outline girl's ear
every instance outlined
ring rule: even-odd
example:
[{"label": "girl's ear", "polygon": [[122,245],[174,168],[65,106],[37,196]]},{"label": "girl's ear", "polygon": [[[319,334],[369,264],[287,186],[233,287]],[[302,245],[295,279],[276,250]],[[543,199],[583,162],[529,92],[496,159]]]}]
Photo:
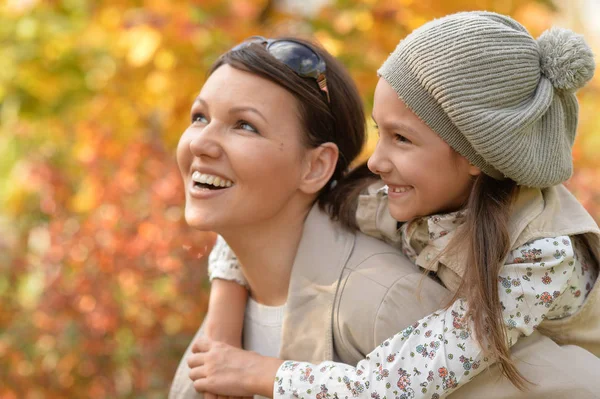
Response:
[{"label": "girl's ear", "polygon": [[469,163],[468,171],[471,176],[474,177],[478,176],[481,174],[481,170],[480,168]]},{"label": "girl's ear", "polygon": [[313,194],[317,193],[327,184],[334,172],[336,167],[339,155],[339,149],[334,143],[328,142],[308,151],[306,162],[306,168],[300,186],[300,190],[307,194]]}]

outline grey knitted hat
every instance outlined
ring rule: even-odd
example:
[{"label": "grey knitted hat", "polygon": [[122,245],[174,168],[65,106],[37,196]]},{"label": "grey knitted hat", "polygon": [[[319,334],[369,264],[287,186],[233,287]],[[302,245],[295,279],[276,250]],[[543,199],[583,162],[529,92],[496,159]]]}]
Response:
[{"label": "grey knitted hat", "polygon": [[572,149],[578,120],[578,104],[574,92],[592,78],[595,67],[592,52],[581,36],[565,29],[553,28],[545,32],[536,41],[518,22],[506,16],[488,12],[462,12],[431,21],[417,29],[401,41],[377,73],[390,84],[408,107],[455,150],[488,175],[498,179],[511,178],[519,184],[534,187],[548,187],[567,180],[572,174]]}]

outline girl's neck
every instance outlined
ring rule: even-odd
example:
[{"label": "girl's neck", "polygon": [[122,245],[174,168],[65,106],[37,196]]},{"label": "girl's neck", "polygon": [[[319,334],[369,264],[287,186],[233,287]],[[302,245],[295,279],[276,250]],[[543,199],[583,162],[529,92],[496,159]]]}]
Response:
[{"label": "girl's neck", "polygon": [[306,204],[292,204],[270,219],[248,226],[239,226],[220,233],[237,256],[250,289],[250,295],[259,303],[270,306],[279,306],[285,304],[293,265],[303,230],[303,226],[310,209]]}]

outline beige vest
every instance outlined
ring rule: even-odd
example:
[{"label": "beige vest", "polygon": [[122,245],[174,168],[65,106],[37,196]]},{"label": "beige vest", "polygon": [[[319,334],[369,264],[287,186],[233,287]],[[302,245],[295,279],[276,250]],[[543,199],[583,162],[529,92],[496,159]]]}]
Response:
[{"label": "beige vest", "polygon": [[[516,248],[532,240],[545,237],[554,237],[564,235],[583,235],[597,266],[600,265],[600,230],[591,216],[564,186],[561,185],[542,190],[522,189],[515,207],[515,211],[512,216],[511,225],[512,248]],[[578,345],[600,357],[600,285],[596,282],[582,307],[573,315],[562,319],[546,320],[540,326],[539,330],[559,343]]]}]

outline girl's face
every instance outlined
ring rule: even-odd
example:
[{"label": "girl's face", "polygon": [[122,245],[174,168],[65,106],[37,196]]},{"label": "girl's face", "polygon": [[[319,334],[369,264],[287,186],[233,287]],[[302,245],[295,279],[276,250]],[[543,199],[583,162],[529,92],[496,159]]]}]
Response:
[{"label": "girl's face", "polygon": [[191,123],[180,138],[177,150],[177,161],[184,181],[186,198],[185,215],[188,224],[199,229],[221,232],[229,228],[235,228],[268,221],[284,213],[285,209],[301,193],[299,187],[307,148],[301,143],[304,135],[298,115],[296,98],[274,82],[224,64],[214,72],[206,82],[191,109]]},{"label": "girl's face", "polygon": [[465,204],[468,198],[474,176],[480,173],[479,168],[471,165],[466,158],[462,157],[412,112],[397,95],[393,88],[383,79],[379,79],[374,98],[373,119],[378,126],[379,138],[376,148],[368,163],[369,169],[380,176],[388,187],[388,197],[390,214],[398,221],[407,221],[417,217],[458,210]]}]

